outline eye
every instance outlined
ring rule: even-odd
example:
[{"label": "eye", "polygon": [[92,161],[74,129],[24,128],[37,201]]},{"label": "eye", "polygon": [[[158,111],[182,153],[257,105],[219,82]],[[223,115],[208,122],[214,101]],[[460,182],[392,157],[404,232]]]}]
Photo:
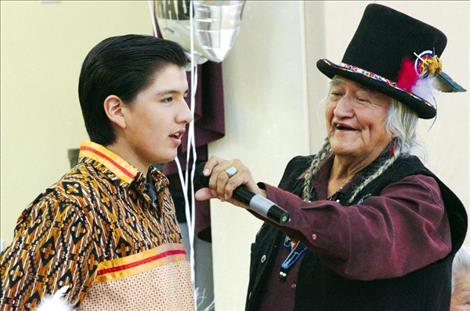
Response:
[{"label": "eye", "polygon": [[355,97],[355,101],[359,104],[366,104],[370,103],[370,101],[368,97],[366,96],[360,96],[360,95]]},{"label": "eye", "polygon": [[173,97],[171,96],[167,97],[165,97],[161,99],[161,102],[165,103],[169,103],[173,102]]},{"label": "eye", "polygon": [[343,94],[343,92],[341,91],[336,90],[332,90],[330,93],[330,96],[334,98],[337,98],[342,96]]},{"label": "eye", "polygon": [[370,103],[370,97],[368,92],[366,91],[361,90],[357,92],[356,91],[355,98],[356,102],[360,103],[361,104],[366,103]]}]

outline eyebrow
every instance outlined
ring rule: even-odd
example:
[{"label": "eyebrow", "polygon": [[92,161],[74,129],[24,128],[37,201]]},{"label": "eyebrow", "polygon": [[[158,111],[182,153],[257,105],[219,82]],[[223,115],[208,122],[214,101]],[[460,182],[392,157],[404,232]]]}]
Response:
[{"label": "eyebrow", "polygon": [[331,79],[329,83],[331,87],[332,86],[337,86],[343,83],[344,82],[338,79],[334,78],[332,79]]},{"label": "eyebrow", "polygon": [[[154,95],[158,96],[162,96],[175,94],[179,94],[181,92],[177,90],[168,90],[166,91],[159,92]],[[189,89],[186,89],[184,92],[184,94],[188,94],[189,93]]]}]

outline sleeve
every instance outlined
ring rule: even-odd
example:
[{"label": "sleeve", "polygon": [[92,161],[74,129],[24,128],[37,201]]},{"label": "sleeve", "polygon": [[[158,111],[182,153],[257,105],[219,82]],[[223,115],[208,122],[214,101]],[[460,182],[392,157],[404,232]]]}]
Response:
[{"label": "sleeve", "polygon": [[446,256],[451,251],[451,241],[448,221],[438,183],[431,177],[420,175],[413,175],[386,187],[379,196],[370,196],[359,205],[344,206],[334,201],[324,200],[307,202],[295,195],[278,188],[265,184],[268,198],[289,212],[291,220],[286,226],[277,226],[293,238],[301,240],[312,250],[317,253],[326,265],[341,275],[352,279],[367,280],[398,277],[423,267]]},{"label": "sleeve", "polygon": [[65,299],[73,305],[77,305],[85,296],[85,292],[91,285],[94,277],[98,262],[91,232],[91,226],[80,206],[75,201],[49,196],[45,196],[38,202],[27,208],[19,218],[12,243],[0,255],[0,305],[6,310],[22,308],[28,309],[34,309],[46,294],[52,294],[64,286],[69,286]]}]

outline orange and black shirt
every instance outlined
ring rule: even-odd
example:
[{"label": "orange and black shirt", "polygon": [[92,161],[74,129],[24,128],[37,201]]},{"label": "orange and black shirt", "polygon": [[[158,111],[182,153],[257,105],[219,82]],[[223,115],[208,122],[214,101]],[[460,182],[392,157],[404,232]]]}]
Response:
[{"label": "orange and black shirt", "polygon": [[126,161],[99,144],[86,142],[81,145],[79,163],[31,203],[19,217],[12,243],[0,255],[0,310],[25,310],[34,309],[46,294],[52,294],[64,286],[69,286],[64,298],[80,310],[134,309],[139,310],[193,310],[193,297],[190,268],[175,215],[174,205],[168,189],[168,179],[154,167],[145,176]]}]

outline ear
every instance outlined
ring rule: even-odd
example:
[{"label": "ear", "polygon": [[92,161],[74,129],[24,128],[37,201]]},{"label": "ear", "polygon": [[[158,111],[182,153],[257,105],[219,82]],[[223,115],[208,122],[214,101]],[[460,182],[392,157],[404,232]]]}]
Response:
[{"label": "ear", "polygon": [[104,101],[103,106],[106,114],[113,124],[123,129],[127,127],[127,126],[123,113],[124,105],[126,105],[118,96],[114,95],[109,95]]}]

